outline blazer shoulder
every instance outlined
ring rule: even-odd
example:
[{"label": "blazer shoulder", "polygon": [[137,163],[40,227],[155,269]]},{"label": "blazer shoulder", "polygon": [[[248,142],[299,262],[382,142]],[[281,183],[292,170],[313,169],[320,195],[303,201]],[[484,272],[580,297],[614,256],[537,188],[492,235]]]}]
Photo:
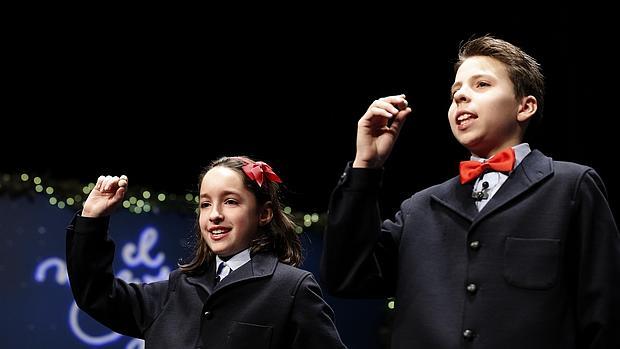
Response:
[{"label": "blazer shoulder", "polygon": [[318,285],[313,273],[309,271],[296,267],[280,262],[278,262],[277,268],[274,276],[279,280],[279,283],[286,284],[292,294],[296,293],[300,285],[309,283],[314,285]]},{"label": "blazer shoulder", "polygon": [[311,275],[313,274],[309,271],[296,267],[280,262],[278,262],[277,265],[276,269],[276,273],[279,273],[287,277],[298,279],[308,277],[306,276]]},{"label": "blazer shoulder", "polygon": [[594,169],[588,166],[572,162],[563,161],[559,161],[553,160],[554,171],[559,175],[576,176],[580,176],[587,172],[591,171],[595,172]]},{"label": "blazer shoulder", "polygon": [[412,201],[418,199],[426,199],[432,196],[442,196],[446,193],[453,191],[456,186],[460,185],[458,176],[455,176],[441,183],[433,185],[429,187],[420,190],[412,195],[412,196],[408,199]]},{"label": "blazer shoulder", "polygon": [[562,181],[573,182],[578,182],[587,174],[598,177],[595,170],[591,167],[573,162],[563,161],[559,161],[545,155],[541,152],[537,150],[533,150],[524,160],[525,170],[529,175],[540,171],[551,174]]},{"label": "blazer shoulder", "polygon": [[177,268],[169,273],[168,278],[168,296],[172,293],[176,291],[178,285],[181,279],[186,277],[188,275],[181,270],[181,269]]},{"label": "blazer shoulder", "polygon": [[300,268],[289,265],[280,261],[277,256],[271,253],[259,253],[252,258],[252,262],[255,274],[266,275],[273,275],[274,279],[297,280],[307,277],[307,275],[311,275],[311,272]]},{"label": "blazer shoulder", "polygon": [[570,162],[558,161],[554,161],[554,163],[558,177],[575,183],[575,194],[576,196],[579,188],[598,188],[606,198],[608,195],[605,183],[596,170],[589,166]]},{"label": "blazer shoulder", "polygon": [[596,185],[604,187],[604,183],[602,179],[595,169],[589,166],[572,162],[560,161],[554,161],[554,170],[556,175],[560,178],[565,179],[571,181],[575,181],[576,183],[591,182]]}]

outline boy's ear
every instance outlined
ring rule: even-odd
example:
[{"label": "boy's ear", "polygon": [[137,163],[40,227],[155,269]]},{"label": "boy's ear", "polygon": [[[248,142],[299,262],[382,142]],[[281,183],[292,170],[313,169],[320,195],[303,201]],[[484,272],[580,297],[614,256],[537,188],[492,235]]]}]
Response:
[{"label": "boy's ear", "polygon": [[262,206],[259,213],[259,225],[262,226],[269,224],[273,218],[273,205],[271,201],[266,201]]},{"label": "boy's ear", "polygon": [[537,110],[537,101],[535,97],[530,95],[522,98],[520,103],[518,112],[517,117],[518,122],[524,122],[530,119],[534,115]]}]

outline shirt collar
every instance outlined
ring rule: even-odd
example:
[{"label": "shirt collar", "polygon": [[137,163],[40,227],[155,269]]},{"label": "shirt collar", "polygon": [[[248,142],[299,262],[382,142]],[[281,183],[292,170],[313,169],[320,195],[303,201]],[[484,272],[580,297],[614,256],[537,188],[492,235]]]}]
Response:
[{"label": "shirt collar", "polygon": [[[517,167],[520,163],[531,151],[531,149],[528,143],[522,143],[512,147],[515,153],[515,163],[513,169]],[[482,158],[472,155],[470,158],[471,160],[476,161],[482,162],[488,159]]]},{"label": "shirt collar", "polygon": [[249,248],[236,254],[226,261],[222,260],[219,256],[216,256],[216,260],[215,269],[217,271],[221,263],[226,262],[226,265],[232,269],[230,270],[235,270],[246,263],[251,260],[250,252]]}]

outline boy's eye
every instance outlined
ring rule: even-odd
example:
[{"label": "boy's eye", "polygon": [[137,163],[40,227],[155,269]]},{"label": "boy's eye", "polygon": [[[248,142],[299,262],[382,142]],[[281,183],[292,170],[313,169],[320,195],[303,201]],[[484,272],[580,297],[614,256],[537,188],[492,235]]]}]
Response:
[{"label": "boy's eye", "polygon": [[212,204],[209,202],[202,202],[200,205],[201,208],[206,208],[210,206]]},{"label": "boy's eye", "polygon": [[237,201],[233,199],[227,199],[226,201],[225,199],[225,204],[233,205],[237,204]]},{"label": "boy's eye", "polygon": [[481,81],[477,83],[477,86],[480,87],[485,87],[490,86],[490,84],[486,82],[482,81]]}]

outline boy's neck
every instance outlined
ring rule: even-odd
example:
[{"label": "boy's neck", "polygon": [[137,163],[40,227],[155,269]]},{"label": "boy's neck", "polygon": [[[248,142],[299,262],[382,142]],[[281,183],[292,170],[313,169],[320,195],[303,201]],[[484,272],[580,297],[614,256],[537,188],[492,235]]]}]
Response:
[{"label": "boy's neck", "polygon": [[490,158],[501,151],[510,147],[514,148],[519,145],[525,143],[519,142],[510,142],[512,143],[507,143],[500,146],[488,149],[480,149],[476,150],[472,149],[469,149],[472,156],[477,158],[486,159]]}]

